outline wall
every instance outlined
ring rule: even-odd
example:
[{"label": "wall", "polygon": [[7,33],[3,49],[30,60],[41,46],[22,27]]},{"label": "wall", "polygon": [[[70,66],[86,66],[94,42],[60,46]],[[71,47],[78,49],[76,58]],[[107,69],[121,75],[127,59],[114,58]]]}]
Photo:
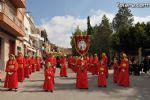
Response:
[{"label": "wall", "polygon": [[12,39],[10,40],[15,40],[15,38],[10,36],[6,33],[1,30],[0,31],[0,36],[2,39],[2,48],[0,48],[2,53],[0,54],[2,54],[0,58],[1,58],[0,61],[0,69],[3,69],[4,70],[6,65],[7,59],[8,61],[9,55],[8,56],[9,52],[9,40]]}]

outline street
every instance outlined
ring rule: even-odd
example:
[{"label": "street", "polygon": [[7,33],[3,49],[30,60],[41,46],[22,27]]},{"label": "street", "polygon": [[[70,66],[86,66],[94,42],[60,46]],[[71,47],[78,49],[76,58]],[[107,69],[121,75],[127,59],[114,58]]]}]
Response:
[{"label": "street", "polygon": [[89,100],[150,100],[150,74],[143,74],[140,76],[130,76],[130,83],[131,83],[130,87],[121,87],[113,83],[112,78],[112,70],[109,70],[110,75],[109,76],[108,80],[108,84],[107,88],[98,88],[97,85],[97,76],[91,76],[93,75],[89,74],[89,90],[83,89],[80,90],[75,88],[75,74],[71,72],[72,71],[68,69],[68,76],[70,77],[64,78],[59,77],[59,69],[57,69],[57,71],[55,79],[55,89],[53,93],[49,92],[45,92],[42,88],[44,78],[43,71],[42,69],[40,72],[33,73],[30,78],[31,79],[26,79],[23,83],[19,83],[19,88],[17,92],[11,91],[5,91],[7,90],[3,88],[3,83],[0,83],[0,100],[45,100],[82,100],[80,99]]}]

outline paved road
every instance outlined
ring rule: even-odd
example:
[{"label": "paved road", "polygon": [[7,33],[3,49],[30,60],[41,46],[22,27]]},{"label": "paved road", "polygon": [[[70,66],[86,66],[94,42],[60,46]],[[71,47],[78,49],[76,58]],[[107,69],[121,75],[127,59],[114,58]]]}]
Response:
[{"label": "paved road", "polygon": [[37,72],[33,74],[32,74],[30,79],[26,79],[24,83],[19,83],[19,87],[18,92],[10,91],[5,91],[7,90],[3,88],[3,83],[0,83],[0,100],[45,100],[82,100],[80,99],[87,100],[150,100],[150,74],[138,76],[130,76],[131,86],[129,87],[121,87],[117,85],[112,82],[112,72],[110,69],[110,75],[108,79],[108,87],[106,88],[98,88],[97,85],[97,76],[93,76],[89,74],[89,89],[87,90],[80,90],[75,88],[75,76],[77,75],[73,74],[69,69],[69,77],[67,78],[60,78],[59,75],[59,69],[57,69],[57,71],[55,81],[56,81],[55,90],[53,93],[48,92],[44,92],[42,88],[44,76],[43,75],[43,71]]}]

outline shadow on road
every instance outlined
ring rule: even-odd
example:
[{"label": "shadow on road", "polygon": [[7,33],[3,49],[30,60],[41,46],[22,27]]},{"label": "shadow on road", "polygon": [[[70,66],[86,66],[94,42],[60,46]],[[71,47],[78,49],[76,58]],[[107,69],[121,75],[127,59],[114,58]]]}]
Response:
[{"label": "shadow on road", "polygon": [[25,82],[43,82],[44,80],[45,79],[41,80],[25,80]]},{"label": "shadow on road", "polygon": [[20,92],[30,93],[34,93],[41,92],[46,92],[42,89],[40,90],[24,90]]}]

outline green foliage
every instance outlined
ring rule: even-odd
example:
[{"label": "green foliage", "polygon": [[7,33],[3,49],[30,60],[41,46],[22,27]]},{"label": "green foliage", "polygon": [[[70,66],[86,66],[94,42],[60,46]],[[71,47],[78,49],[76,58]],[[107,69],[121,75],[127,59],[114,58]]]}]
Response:
[{"label": "green foliage", "polygon": [[90,23],[90,16],[88,16],[87,19],[87,35],[92,35],[93,31],[92,27]]},{"label": "green foliage", "polygon": [[129,54],[137,54],[138,48],[142,47],[143,48],[149,48],[150,38],[148,34],[148,31],[150,31],[148,27],[149,26],[143,23],[139,23],[138,21],[138,23],[131,27],[130,28],[129,30],[125,28],[119,31],[121,32],[113,34],[111,39],[112,43],[112,45],[111,45],[113,49],[115,49],[117,51],[123,51]]},{"label": "green foliage", "polygon": [[115,16],[112,23],[114,31],[117,32],[121,31],[123,28],[129,29],[133,24],[134,18],[133,20],[133,16],[130,9],[127,8],[129,7],[120,7],[117,14]]},{"label": "green foliage", "polygon": [[[88,33],[89,36],[90,34],[90,46],[88,54],[95,54],[95,53],[99,54],[100,52],[104,52],[109,53],[112,49],[119,53],[124,52],[125,52],[128,54],[137,54],[138,48],[142,47],[143,48],[150,48],[150,22],[144,23],[139,23],[139,22],[134,25],[133,24],[133,16],[130,10],[126,7],[121,7],[116,15],[113,20],[112,25],[109,21],[105,14],[102,18],[102,20],[99,25],[95,25],[93,28],[90,23],[90,18],[88,15],[87,20],[87,31],[81,31],[78,26],[77,28],[73,34],[72,34],[73,36],[78,34],[79,35]],[[75,49],[75,45],[73,39],[73,37],[71,41],[73,55],[79,55],[76,51]],[[112,31],[113,29],[114,31],[114,32]]]},{"label": "green foliage", "polygon": [[147,22],[146,26],[145,24],[145,29],[147,37],[147,41],[145,43],[144,47],[146,48],[150,48],[150,22]]},{"label": "green foliage", "polygon": [[102,18],[102,20],[99,26],[96,26],[92,29],[94,29],[94,33],[91,37],[91,45],[90,54],[95,54],[95,53],[99,54],[100,52],[104,52],[108,53],[110,48],[110,40],[112,32],[111,25],[109,22],[108,18],[104,15]]},{"label": "green foliage", "polygon": [[120,47],[120,41],[119,34],[117,33],[113,34],[112,33],[111,40],[111,47],[115,50],[119,52],[120,52],[121,48]]}]

